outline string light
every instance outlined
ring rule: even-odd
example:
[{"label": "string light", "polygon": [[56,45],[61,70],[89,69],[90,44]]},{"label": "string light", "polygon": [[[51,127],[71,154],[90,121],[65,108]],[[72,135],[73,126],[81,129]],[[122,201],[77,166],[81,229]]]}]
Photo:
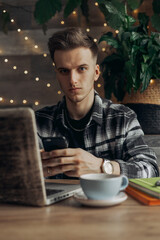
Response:
[{"label": "string light", "polygon": [[154,79],[151,79],[150,82],[150,84],[153,84],[154,83]]},{"label": "string light", "polygon": [[115,33],[118,34],[119,32],[119,30],[116,30]]},{"label": "string light", "polygon": [[137,14],[139,10],[138,9],[134,9],[136,10],[133,10],[133,13]]},{"label": "string light", "polygon": [[24,74],[28,74],[28,71],[26,70],[25,69]]},{"label": "string light", "polygon": [[0,101],[2,102],[3,101],[3,97],[0,97]]},{"label": "string light", "polygon": [[47,54],[45,53],[42,55],[45,57],[47,57]]},{"label": "string light", "polygon": [[39,103],[38,101],[34,101],[36,102],[34,103],[36,106],[40,104]]},{"label": "string light", "polygon": [[14,19],[11,19],[11,22],[14,23]]},{"label": "string light", "polygon": [[3,13],[6,13],[6,10],[3,10]]},{"label": "string light", "polygon": [[98,2],[95,2],[95,6],[98,6]]},{"label": "string light", "polygon": [[98,85],[97,83],[97,87],[100,88],[101,86],[100,82]]},{"label": "string light", "polygon": [[9,59],[4,59],[4,63],[5,61],[7,64],[8,60]]},{"label": "string light", "polygon": [[76,15],[76,11],[71,12],[74,14],[72,15]]},{"label": "string light", "polygon": [[97,42],[97,40],[98,39],[94,38],[94,42]]},{"label": "string light", "polygon": [[38,45],[36,45],[33,47],[37,49],[38,47]]},{"label": "string light", "polygon": [[20,27],[18,30],[17,28],[17,32],[21,32],[21,31]]},{"label": "string light", "polygon": [[16,70],[17,68],[17,66],[13,66],[13,69]]},{"label": "string light", "polygon": [[90,32],[90,29],[88,28],[85,30],[88,32]]},{"label": "string light", "polygon": [[104,23],[104,27],[108,26],[107,25],[107,23]]},{"label": "string light", "polygon": [[27,40],[28,40],[28,37],[26,35],[24,39]]},{"label": "string light", "polygon": [[57,93],[60,95],[61,93],[60,89]]},{"label": "string light", "polygon": [[104,53],[106,49],[104,48],[102,48],[102,50]]},{"label": "string light", "polygon": [[53,67],[55,67],[55,63],[54,62],[52,63]]},{"label": "string light", "polygon": [[47,87],[50,87],[52,85],[49,83],[47,83]]},{"label": "string light", "polygon": [[36,77],[35,80],[38,81],[39,81],[39,77]]},{"label": "string light", "polygon": [[26,104],[27,102],[28,101],[24,99],[23,102],[23,104]]},{"label": "string light", "polygon": [[11,104],[15,102],[14,101],[12,98],[10,101]]},{"label": "string light", "polygon": [[61,23],[63,26],[65,22],[62,20]]}]

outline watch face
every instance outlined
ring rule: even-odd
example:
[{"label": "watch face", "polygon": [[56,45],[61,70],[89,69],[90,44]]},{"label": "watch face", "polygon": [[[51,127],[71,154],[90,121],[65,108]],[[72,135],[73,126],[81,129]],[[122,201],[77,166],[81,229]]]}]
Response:
[{"label": "watch face", "polygon": [[107,173],[108,174],[112,174],[113,170],[112,163],[111,165],[110,161],[105,161],[103,165],[103,172]]}]

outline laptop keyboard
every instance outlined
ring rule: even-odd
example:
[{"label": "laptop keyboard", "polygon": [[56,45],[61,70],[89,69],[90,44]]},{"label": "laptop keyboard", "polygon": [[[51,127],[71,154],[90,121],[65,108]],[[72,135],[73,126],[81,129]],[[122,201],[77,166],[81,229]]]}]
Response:
[{"label": "laptop keyboard", "polygon": [[64,190],[56,189],[46,189],[46,193],[48,197],[49,196],[63,191]]}]

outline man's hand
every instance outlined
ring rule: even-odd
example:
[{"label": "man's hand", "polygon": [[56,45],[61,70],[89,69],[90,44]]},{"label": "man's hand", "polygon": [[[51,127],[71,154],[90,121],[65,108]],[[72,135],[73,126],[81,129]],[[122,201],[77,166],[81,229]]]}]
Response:
[{"label": "man's hand", "polygon": [[52,176],[61,173],[65,173],[65,175],[72,177],[78,177],[83,174],[92,173],[100,173],[101,171],[101,167],[103,160],[102,158],[98,158],[84,150],[80,148],[65,148],[67,149],[62,149],[54,150],[50,152],[46,152],[43,150],[41,151],[41,155],[43,167],[44,175],[45,177],[50,176]]}]

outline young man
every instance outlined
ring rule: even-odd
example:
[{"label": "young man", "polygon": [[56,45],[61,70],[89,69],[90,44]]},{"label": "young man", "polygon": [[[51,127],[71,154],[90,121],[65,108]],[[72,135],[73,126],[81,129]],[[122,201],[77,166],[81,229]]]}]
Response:
[{"label": "young man", "polygon": [[98,48],[94,40],[79,28],[71,28],[55,33],[49,40],[48,44],[50,53],[55,66],[56,77],[64,94],[63,100],[54,106],[44,108],[36,112],[38,132],[41,137],[61,136],[65,137],[69,145],[68,149],[62,149],[45,152],[40,138],[41,155],[44,173],[45,177],[53,176],[57,178],[74,177],[78,177],[82,174],[91,173],[98,173],[105,172],[109,174],[124,174],[130,178],[155,177],[159,175],[158,167],[156,161],[156,157],[152,150],[146,145],[142,137],[143,133],[134,112],[130,109],[120,104],[113,104],[110,100],[102,99],[94,89],[94,82],[98,80],[100,72],[97,62]]}]

